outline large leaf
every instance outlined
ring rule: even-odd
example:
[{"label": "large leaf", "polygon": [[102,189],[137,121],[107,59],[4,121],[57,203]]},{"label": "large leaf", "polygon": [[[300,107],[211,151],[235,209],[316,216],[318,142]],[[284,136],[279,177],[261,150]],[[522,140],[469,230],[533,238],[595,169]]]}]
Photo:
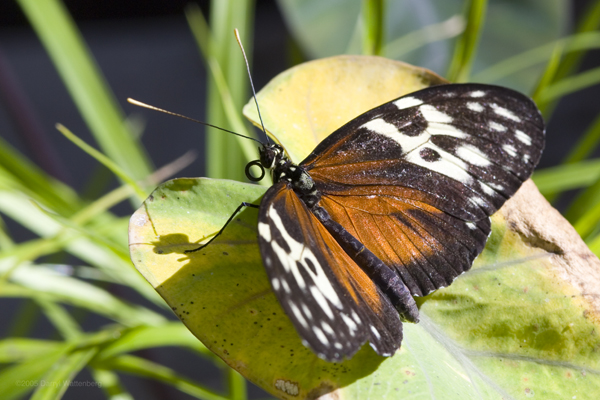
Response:
[{"label": "large leaf", "polygon": [[[592,302],[598,293],[600,264],[561,217],[543,199],[530,182],[493,219],[493,233],[486,248],[471,270],[448,287],[419,300],[422,323],[404,325],[405,336],[402,347],[394,357],[383,358],[366,345],[351,359],[340,363],[325,363],[304,346],[270,289],[257,246],[256,209],[244,209],[217,240],[197,253],[183,253],[215,234],[242,201],[258,203],[265,188],[237,182],[197,178],[172,180],[160,186],[130,220],[130,245],[133,262],[182,320],[204,344],[249,379],[280,398],[314,398],[333,391],[342,398],[492,399],[537,397],[546,399],[589,398],[600,389],[600,358],[596,350],[600,344],[597,308]],[[280,75],[258,95],[266,126],[298,161],[318,141],[341,123],[337,113],[349,111],[343,118],[350,118],[364,110],[356,110],[356,103],[366,98],[376,101],[377,95],[368,89],[397,85],[402,74],[381,73],[381,59],[346,57],[306,63],[314,79],[295,77],[303,72],[304,65]],[[336,94],[336,104],[326,103],[333,90]],[[318,112],[317,124],[305,122]],[[323,107],[335,107],[330,119]],[[356,82],[349,83],[354,63]],[[284,100],[296,108],[283,110]],[[298,141],[288,135],[292,132],[301,136]],[[322,91],[321,82],[332,84]],[[422,74],[417,69],[408,74]],[[367,72],[372,61],[374,70]]]}]

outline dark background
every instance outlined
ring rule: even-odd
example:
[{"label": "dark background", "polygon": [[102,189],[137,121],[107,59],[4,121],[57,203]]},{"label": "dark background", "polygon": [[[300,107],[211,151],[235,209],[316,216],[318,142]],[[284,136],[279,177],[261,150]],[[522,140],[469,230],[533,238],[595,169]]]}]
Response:
[{"label": "dark background", "polygon": [[[141,111],[124,100],[129,97],[203,120],[206,80],[205,68],[183,14],[187,1],[173,0],[129,1],[119,0],[85,1],[71,0],[64,2],[74,18],[106,79],[127,114],[142,114],[147,123],[143,138],[143,142],[156,166],[160,167],[191,149],[198,149],[199,158],[177,176],[204,176],[203,149],[203,127],[156,113]],[[94,142],[42,46],[15,3],[11,1],[0,1],[0,66],[14,74],[20,90],[26,97],[45,136],[30,144],[16,132],[5,103],[0,105],[0,135],[24,154],[79,191],[85,187],[96,164],[89,156],[74,146],[55,130],[54,125],[60,122],[90,144]],[[596,86],[566,97],[560,103],[548,125],[548,146],[541,162],[541,168],[558,164],[571,146],[600,112],[599,91]],[[257,91],[274,76],[290,66],[287,46],[289,35],[274,1],[258,1],[254,29],[253,74]],[[179,349],[149,350],[141,355],[169,366],[216,389],[223,389],[218,370],[208,363]],[[171,398],[186,399],[191,397],[156,382],[124,377],[124,383],[136,398],[153,399]],[[99,389],[70,388],[65,395],[65,399],[78,399],[85,395],[87,399],[105,398]],[[16,302],[3,300],[0,313],[1,325],[9,326],[17,307]],[[586,70],[600,65],[599,52],[594,52],[586,57],[581,69]],[[10,223],[10,232],[17,241],[32,238],[31,234]],[[36,337],[46,337],[54,329],[42,320],[36,327]],[[573,1],[573,20],[579,18],[588,1]],[[110,322],[103,320],[85,320],[84,327],[91,330]],[[55,154],[53,161],[39,159],[35,149],[44,148],[44,155]],[[115,210],[119,215],[126,215],[132,211],[127,203]],[[267,397],[259,388],[251,388],[251,398]],[[94,380],[85,373],[75,379],[81,381]],[[199,1],[207,16],[207,1]],[[133,296],[132,301],[141,301]]]}]

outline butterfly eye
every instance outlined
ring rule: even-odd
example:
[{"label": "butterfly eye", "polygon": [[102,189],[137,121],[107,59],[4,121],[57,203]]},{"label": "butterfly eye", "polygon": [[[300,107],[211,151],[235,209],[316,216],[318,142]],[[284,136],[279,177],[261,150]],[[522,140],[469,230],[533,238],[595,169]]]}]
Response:
[{"label": "butterfly eye", "polygon": [[[257,182],[263,179],[265,175],[265,169],[259,160],[255,160],[253,161],[248,163],[245,168],[245,172],[246,176],[250,181]],[[252,166],[256,166],[260,168],[261,172],[260,176],[253,176],[250,170]]]}]

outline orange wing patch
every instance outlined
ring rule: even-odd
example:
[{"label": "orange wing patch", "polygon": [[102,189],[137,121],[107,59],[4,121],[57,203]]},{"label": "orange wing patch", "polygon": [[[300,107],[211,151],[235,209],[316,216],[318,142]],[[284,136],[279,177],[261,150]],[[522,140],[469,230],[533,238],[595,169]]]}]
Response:
[{"label": "orange wing patch", "polygon": [[[411,199],[386,196],[361,195],[340,196],[327,194],[323,196],[320,204],[327,210],[329,214],[387,265],[397,271],[413,295],[422,296],[438,288],[447,286],[459,275],[470,267],[471,263],[482,247],[472,235],[487,237],[485,221],[479,225],[456,218],[424,202]],[[357,193],[362,190],[353,188]]]}]

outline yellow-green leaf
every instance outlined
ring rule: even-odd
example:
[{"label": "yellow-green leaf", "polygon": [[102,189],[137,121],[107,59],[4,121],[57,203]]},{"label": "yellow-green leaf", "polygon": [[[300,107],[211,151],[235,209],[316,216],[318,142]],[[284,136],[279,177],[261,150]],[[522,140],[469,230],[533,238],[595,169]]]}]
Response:
[{"label": "yellow-green leaf", "polygon": [[[545,399],[593,399],[600,389],[600,341],[597,306],[600,283],[600,263],[561,216],[547,204],[530,180],[493,218],[493,232],[487,245],[471,271],[458,278],[452,285],[419,300],[421,324],[405,324],[402,348],[391,358],[380,357],[366,344],[352,359],[339,363],[327,363],[305,348],[270,288],[257,245],[256,208],[243,209],[219,238],[197,253],[183,253],[212,238],[242,201],[258,204],[265,188],[226,180],[176,179],[160,186],[130,220],[131,259],[189,329],[211,350],[258,386],[283,399],[313,398],[336,390],[341,399],[411,398],[416,399],[524,399],[532,396]],[[258,95],[266,126],[298,162],[329,132],[369,108],[404,94],[400,92],[393,94],[384,89],[408,78],[401,73],[386,72],[382,59],[370,57],[338,57],[305,64],[281,74]],[[387,68],[405,69],[415,82],[424,82],[423,71],[390,62]]]}]

